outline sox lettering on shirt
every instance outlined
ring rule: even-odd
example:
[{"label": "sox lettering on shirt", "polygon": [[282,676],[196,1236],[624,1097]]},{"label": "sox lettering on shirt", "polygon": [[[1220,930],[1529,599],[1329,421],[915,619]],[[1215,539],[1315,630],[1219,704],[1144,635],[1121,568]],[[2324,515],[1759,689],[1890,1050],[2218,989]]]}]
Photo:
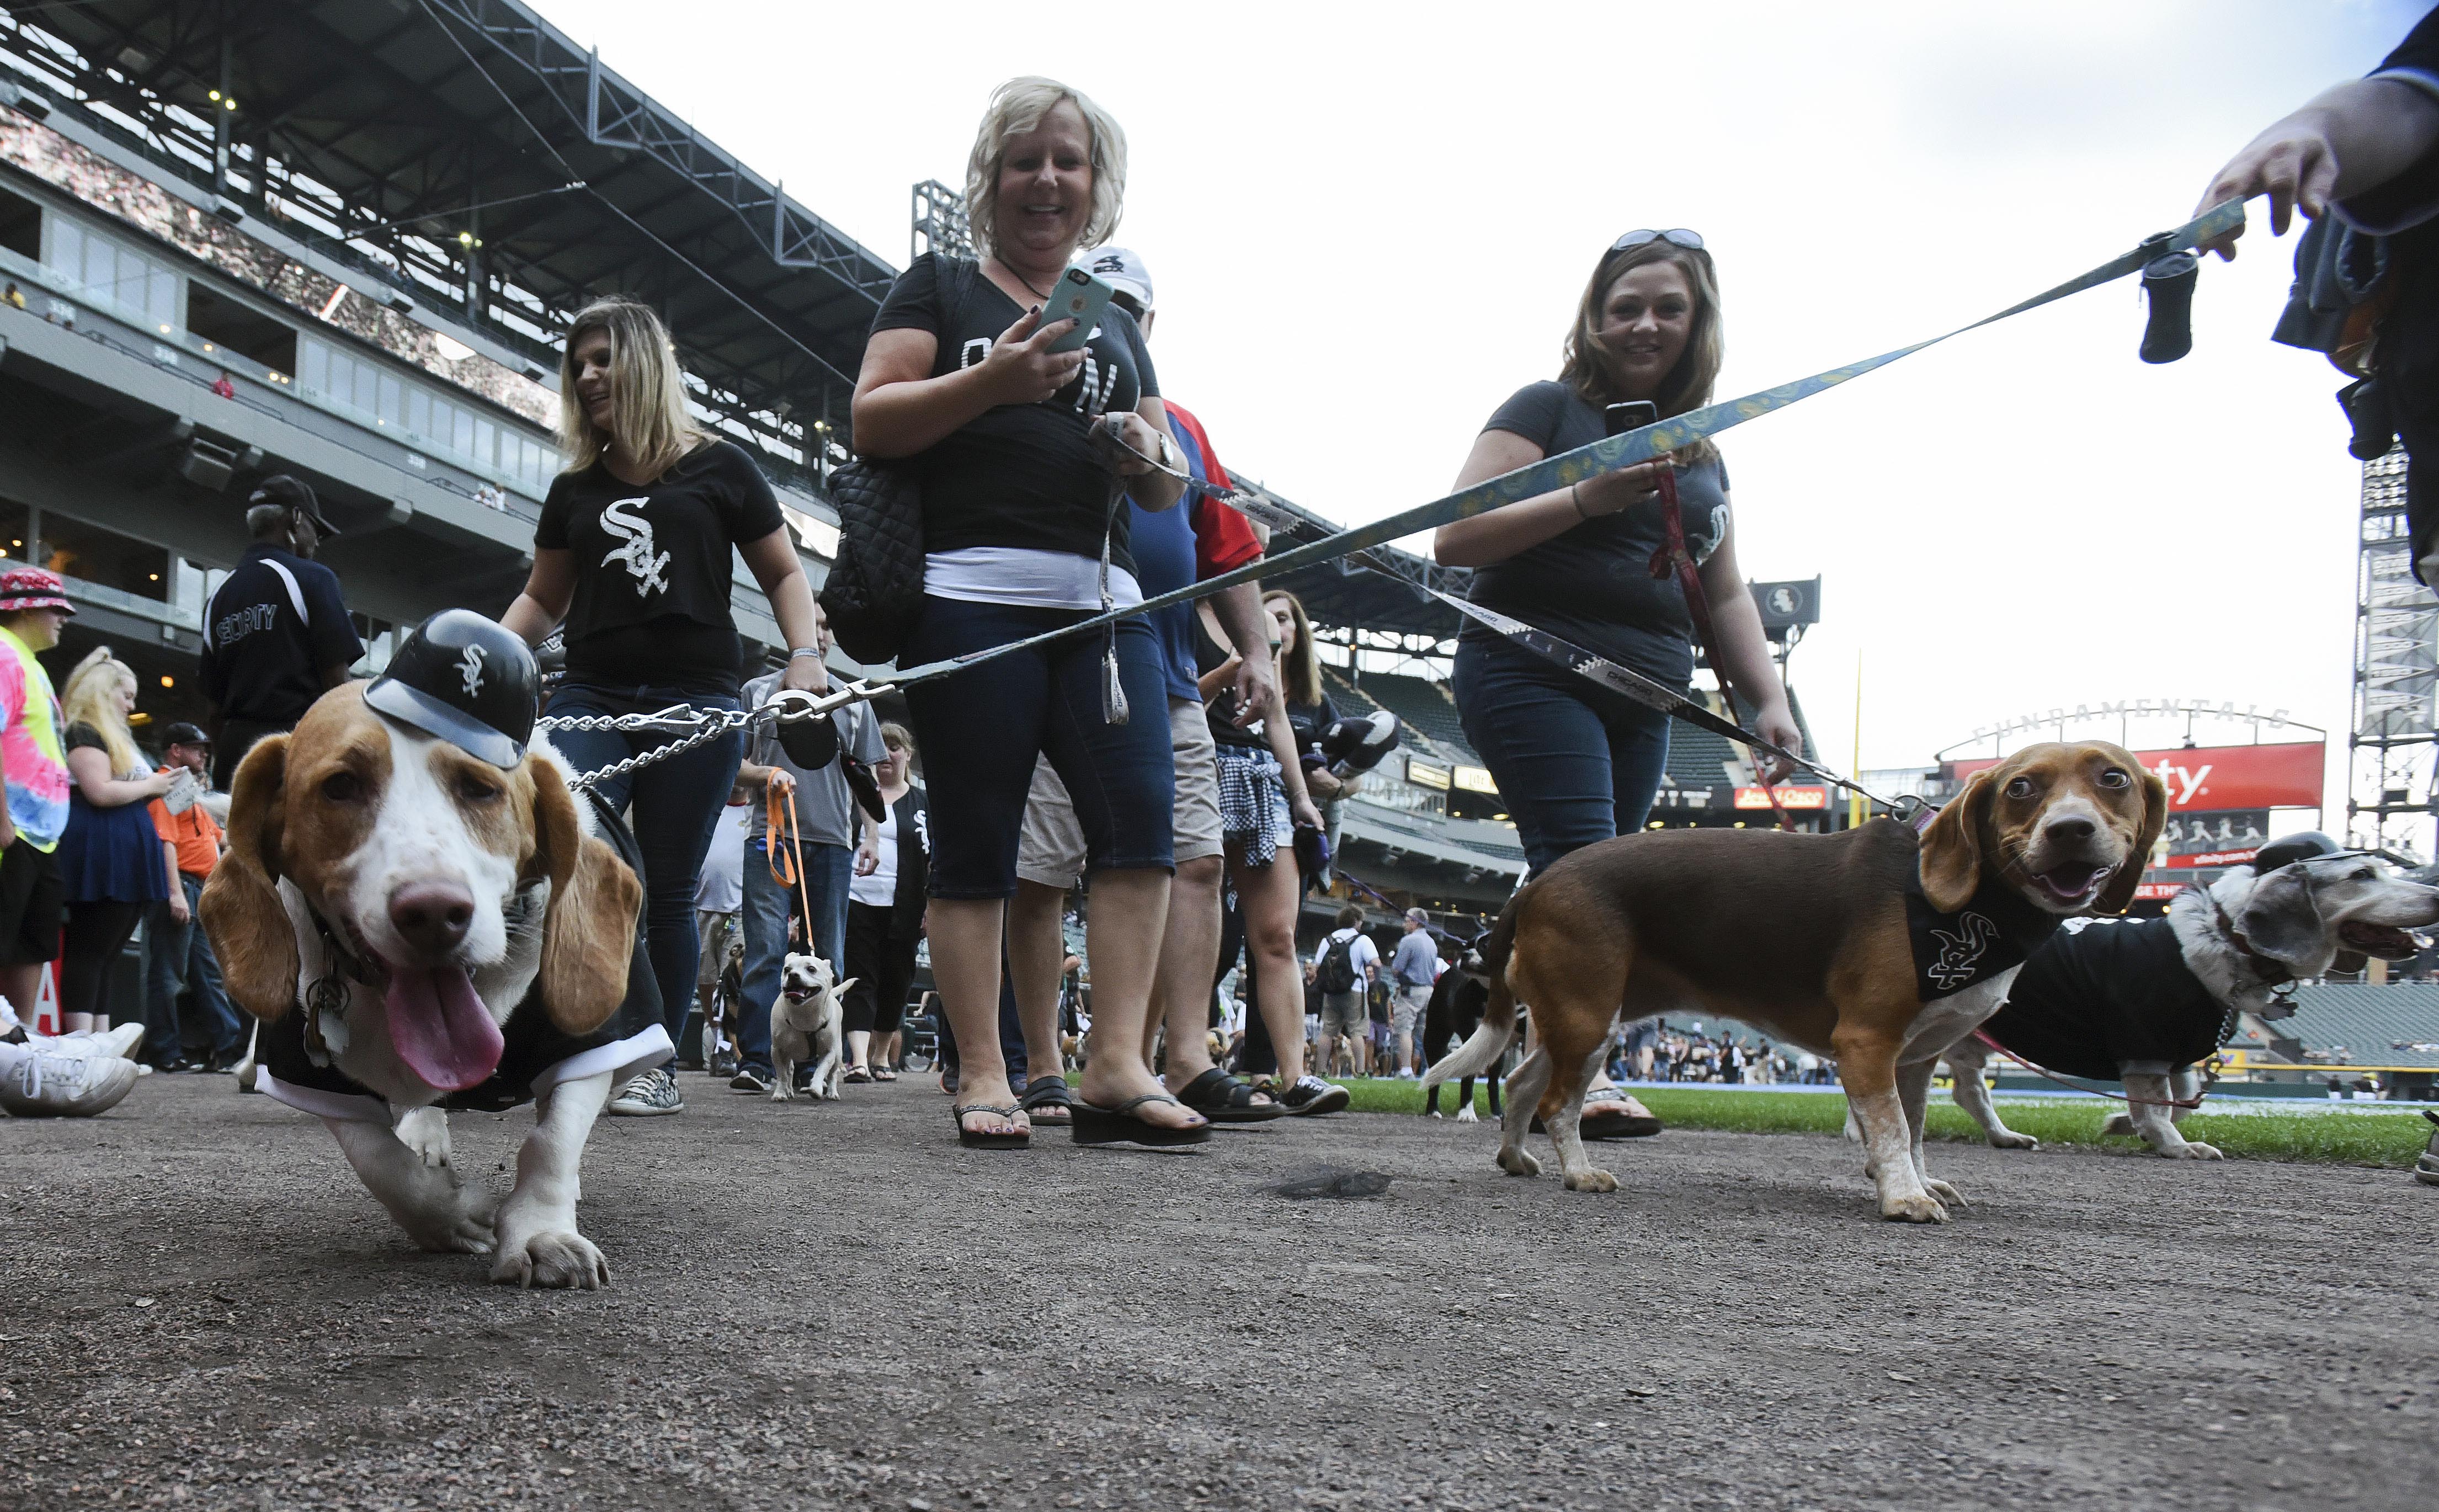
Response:
[{"label": "sox lettering on shirt", "polygon": [[604,507],[599,519],[602,528],[625,543],[603,557],[602,565],[618,562],[632,576],[639,597],[667,593],[669,585],[663,575],[672,559],[669,552],[657,551],[653,525],[649,520],[620,512],[632,508],[639,510],[649,503],[649,496],[617,500]]}]

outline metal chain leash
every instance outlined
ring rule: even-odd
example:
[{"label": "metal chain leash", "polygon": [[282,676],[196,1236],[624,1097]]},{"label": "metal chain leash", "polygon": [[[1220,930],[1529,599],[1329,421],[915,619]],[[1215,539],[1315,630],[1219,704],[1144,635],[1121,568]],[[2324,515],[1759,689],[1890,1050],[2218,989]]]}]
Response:
[{"label": "metal chain leash", "polygon": [[574,777],[568,784],[572,791],[583,792],[653,763],[672,757],[739,729],[823,717],[849,703],[866,702],[891,690],[894,684],[852,680],[820,696],[798,689],[777,689],[766,703],[752,711],[700,710],[677,704],[652,714],[545,716],[536,720],[536,732],[575,731],[599,733],[668,732],[681,738]]}]

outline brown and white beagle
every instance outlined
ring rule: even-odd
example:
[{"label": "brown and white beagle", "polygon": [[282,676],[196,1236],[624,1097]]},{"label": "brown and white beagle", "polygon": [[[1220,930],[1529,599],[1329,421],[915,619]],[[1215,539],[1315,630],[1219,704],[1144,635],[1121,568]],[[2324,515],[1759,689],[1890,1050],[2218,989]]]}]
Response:
[{"label": "brown and white beagle", "polygon": [[[325,693],[290,735],[266,738],[247,755],[234,779],[226,852],[202,894],[201,908],[231,999],[258,1020],[259,1090],[323,1118],[366,1187],[422,1247],[494,1254],[493,1279],[525,1285],[597,1288],[610,1280],[601,1253],[577,1231],[578,1171],[588,1132],[616,1080],[668,1058],[671,1050],[649,971],[638,966],[636,867],[601,836],[632,847],[621,826],[569,791],[561,761],[538,737],[520,764],[505,770],[374,711],[358,683]],[[444,1105],[498,1108],[534,1098],[537,1125],[519,1154],[517,1183],[504,1201],[465,1181],[452,1157]]]},{"label": "brown and white beagle", "polygon": [[1920,835],[1891,819],[1826,836],[1749,829],[1666,829],[1622,837],[1573,853],[1532,881],[1508,903],[1483,950],[1491,996],[1482,1027],[1457,1052],[1431,1067],[1425,1085],[1487,1072],[1512,1040],[1519,1003],[1530,1005],[1540,1044],[1509,1079],[1499,1164],[1514,1175],[1539,1173],[1522,1139],[1537,1111],[1548,1125],[1570,1189],[1612,1191],[1617,1181],[1586,1161],[1577,1129],[1584,1093],[1615,1023],[1679,1011],[1738,1019],[1836,1061],[1864,1140],[1883,1218],[1941,1222],[1957,1192],[1924,1169],[1922,1132],[1927,1091],[1940,1055],[1997,1010],[2021,962],[2068,916],[2125,909],[2167,816],[2164,786],[2119,746],[2092,742],[2031,746],[1973,777]]}]

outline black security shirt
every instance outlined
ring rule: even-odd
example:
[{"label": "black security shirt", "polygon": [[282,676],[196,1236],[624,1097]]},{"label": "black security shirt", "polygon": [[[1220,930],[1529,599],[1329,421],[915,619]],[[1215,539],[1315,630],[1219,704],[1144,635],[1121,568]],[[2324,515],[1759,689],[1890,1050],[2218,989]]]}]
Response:
[{"label": "black security shirt", "polygon": [[[925,551],[932,554],[977,546],[1021,547],[1098,559],[1109,515],[1111,472],[1096,457],[1089,439],[1092,423],[1106,413],[1136,410],[1143,399],[1159,395],[1156,377],[1139,329],[1127,311],[1113,306],[1102,316],[1077,379],[1051,399],[1037,403],[997,405],[921,453]],[[875,318],[871,331],[921,329],[939,340],[934,377],[978,364],[1024,310],[978,271],[968,280],[949,279],[966,287],[953,330],[944,331],[941,266],[928,254],[898,278]],[[1111,531],[1113,564],[1132,574],[1135,565],[1129,548],[1130,510],[1120,508]]]},{"label": "black security shirt", "polygon": [[743,651],[731,616],[732,548],[767,537],[784,524],[774,493],[747,454],[730,442],[715,440],[692,452],[649,486],[624,484],[599,463],[579,473],[561,473],[549,489],[535,536],[536,549],[566,549],[573,557],[575,586],[565,626],[568,670],[579,680],[615,685],[653,685],[734,694],[739,680]]},{"label": "black security shirt", "polygon": [[2096,920],[2059,934],[2033,955],[2011,985],[2006,1005],[1985,1027],[1989,1036],[2012,1054],[2052,1072],[2089,1079],[2116,1080],[2127,1062],[2156,1062],[2174,1067],[2201,1063],[2219,1049],[2228,1015],[2185,963],[2169,916],[2138,921]]},{"label": "black security shirt", "polygon": [[201,668],[205,693],[223,717],[286,728],[294,724],[325,690],[322,668],[352,665],[365,650],[352,625],[337,578],[330,569],[275,546],[257,543],[212,596],[206,609]]},{"label": "black security shirt", "polygon": [[[1640,506],[1576,524],[1552,539],[1474,572],[1470,599],[1529,623],[1676,688],[1688,685],[1693,669],[1692,626],[1682,589],[1674,576],[1652,578],[1650,560],[1666,538],[1657,505]],[[1552,457],[1606,436],[1605,416],[1564,382],[1543,382],[1525,386],[1502,405],[1484,428],[1517,434]],[[1731,518],[1724,468],[1715,460],[1678,471],[1677,484],[1689,553],[1700,565],[1724,540]],[[1460,638],[1487,644],[1498,641],[1497,632],[1468,619]]]}]

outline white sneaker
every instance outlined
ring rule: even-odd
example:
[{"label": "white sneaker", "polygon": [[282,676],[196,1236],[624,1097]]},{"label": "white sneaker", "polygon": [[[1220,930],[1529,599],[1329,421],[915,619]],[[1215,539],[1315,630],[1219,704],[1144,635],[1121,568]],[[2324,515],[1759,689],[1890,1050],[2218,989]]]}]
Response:
[{"label": "white sneaker", "polygon": [[122,1057],[44,1050],[33,1046],[0,1044],[0,1108],[18,1117],[75,1116],[90,1117],[106,1111],[123,1098],[138,1077],[137,1064]]},{"label": "white sneaker", "polygon": [[60,1054],[130,1058],[143,1040],[146,1028],[139,1023],[122,1024],[106,1031],[81,1030],[59,1036],[44,1036],[28,1031],[27,1043]]},{"label": "white sneaker", "polygon": [[665,1066],[644,1072],[630,1080],[608,1104],[607,1112],[619,1116],[658,1116],[684,1112],[685,1103],[678,1090],[673,1074]]}]

